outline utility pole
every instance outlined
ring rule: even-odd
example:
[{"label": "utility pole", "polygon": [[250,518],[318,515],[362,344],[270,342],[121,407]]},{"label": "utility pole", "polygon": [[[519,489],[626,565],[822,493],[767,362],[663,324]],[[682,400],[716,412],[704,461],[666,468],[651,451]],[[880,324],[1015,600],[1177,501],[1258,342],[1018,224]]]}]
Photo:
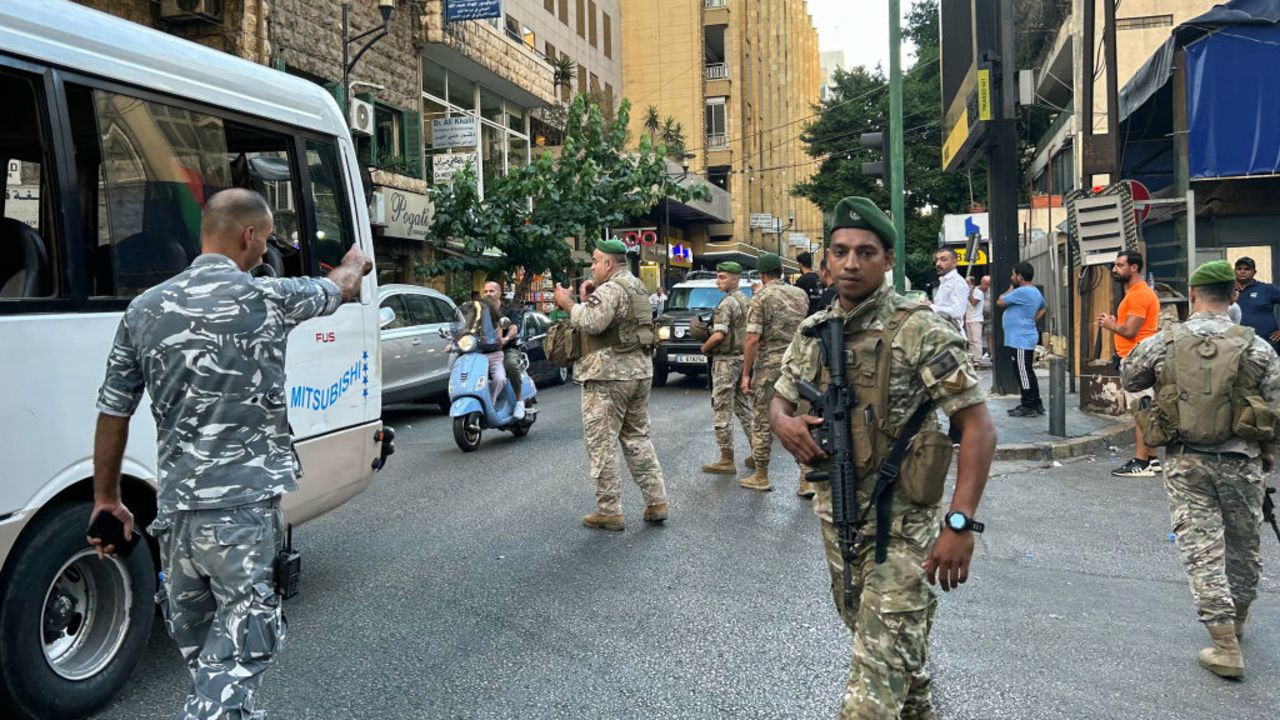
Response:
[{"label": "utility pole", "polygon": [[[1014,77],[1016,73],[1012,0],[1000,0],[998,7],[998,52],[991,84],[995,100],[992,104],[996,117],[992,122],[993,137],[987,145],[988,173],[988,202],[992,257],[991,266],[993,296],[998,297],[1000,290],[1009,286],[1013,267],[1019,260],[1017,208],[1019,193],[1018,143],[1015,110]],[[1005,353],[998,353],[993,360],[993,390],[998,394],[1014,394],[1021,390],[1013,357]],[[996,309],[993,313],[993,337],[1001,339],[1003,331],[1002,313]]]},{"label": "utility pole", "polygon": [[895,288],[899,293],[905,293],[905,267],[906,261],[904,199],[903,81],[901,63],[901,23],[900,0],[889,0],[890,44],[890,117],[889,121],[890,143],[890,184],[891,212],[895,230],[893,275]]}]

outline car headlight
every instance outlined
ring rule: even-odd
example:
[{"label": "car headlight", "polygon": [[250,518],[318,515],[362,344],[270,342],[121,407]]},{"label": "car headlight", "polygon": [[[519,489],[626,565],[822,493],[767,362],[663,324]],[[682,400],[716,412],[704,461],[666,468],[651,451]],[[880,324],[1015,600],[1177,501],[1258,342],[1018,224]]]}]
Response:
[{"label": "car headlight", "polygon": [[658,329],[657,336],[658,340],[669,340],[671,336],[671,326],[663,326]]},{"label": "car headlight", "polygon": [[461,352],[471,352],[476,349],[477,343],[475,336],[470,335],[466,335],[458,340],[458,347]]},{"label": "car headlight", "polygon": [[675,328],[674,333],[676,338],[681,338],[685,337],[686,333],[686,328]]}]

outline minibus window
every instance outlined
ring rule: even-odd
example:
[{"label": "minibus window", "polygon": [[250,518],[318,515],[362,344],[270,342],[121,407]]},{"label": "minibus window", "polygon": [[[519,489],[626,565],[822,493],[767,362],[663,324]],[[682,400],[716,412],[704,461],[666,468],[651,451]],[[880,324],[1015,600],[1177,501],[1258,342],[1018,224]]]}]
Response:
[{"label": "minibus window", "polygon": [[343,256],[353,243],[351,219],[348,214],[342,175],[335,146],[331,144],[308,139],[306,149],[311,185],[310,189],[315,209],[314,235],[312,246],[322,272],[327,272],[340,263]]},{"label": "minibus window", "polygon": [[51,297],[57,294],[55,265],[60,255],[52,218],[58,207],[52,201],[52,178],[45,172],[46,146],[41,120],[42,94],[35,80],[20,73],[0,69],[0,96],[5,99],[6,110],[0,114],[0,160],[6,168],[0,204],[0,301]]}]

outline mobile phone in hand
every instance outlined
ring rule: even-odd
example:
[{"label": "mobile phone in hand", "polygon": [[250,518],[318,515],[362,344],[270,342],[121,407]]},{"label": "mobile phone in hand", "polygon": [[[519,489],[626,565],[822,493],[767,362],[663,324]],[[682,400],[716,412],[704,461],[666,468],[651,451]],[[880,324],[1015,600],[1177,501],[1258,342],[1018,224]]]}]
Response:
[{"label": "mobile phone in hand", "polygon": [[105,511],[98,513],[90,525],[86,533],[89,537],[101,540],[103,548],[113,545],[113,554],[126,558],[130,556],[139,539],[139,534],[135,528],[130,541],[125,539],[123,522],[110,513]]}]

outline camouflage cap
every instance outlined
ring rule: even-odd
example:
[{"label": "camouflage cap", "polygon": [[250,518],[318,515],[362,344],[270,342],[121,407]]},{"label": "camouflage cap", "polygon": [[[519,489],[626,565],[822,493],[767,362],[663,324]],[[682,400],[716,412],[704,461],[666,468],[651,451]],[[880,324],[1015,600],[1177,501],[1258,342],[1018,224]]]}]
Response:
[{"label": "camouflage cap", "polygon": [[602,252],[608,254],[624,254],[628,251],[626,246],[619,238],[614,237],[607,240],[599,240],[595,241],[595,247]]},{"label": "camouflage cap", "polygon": [[740,274],[744,271],[742,267],[739,263],[732,261],[720,262],[716,267],[717,272],[723,272],[733,274]]},{"label": "camouflage cap", "polygon": [[1206,285],[1232,282],[1236,280],[1232,266],[1224,260],[1215,260],[1200,265],[1191,275],[1188,285],[1192,287]]},{"label": "camouflage cap", "polygon": [[769,273],[778,272],[782,266],[781,258],[776,254],[767,252],[760,255],[757,260],[757,271],[764,273]]},{"label": "camouflage cap", "polygon": [[886,249],[892,249],[896,236],[896,231],[892,220],[867,197],[846,197],[837,203],[833,212],[832,223],[827,233],[828,242],[832,233],[839,229],[853,228],[868,230],[876,234]]}]

